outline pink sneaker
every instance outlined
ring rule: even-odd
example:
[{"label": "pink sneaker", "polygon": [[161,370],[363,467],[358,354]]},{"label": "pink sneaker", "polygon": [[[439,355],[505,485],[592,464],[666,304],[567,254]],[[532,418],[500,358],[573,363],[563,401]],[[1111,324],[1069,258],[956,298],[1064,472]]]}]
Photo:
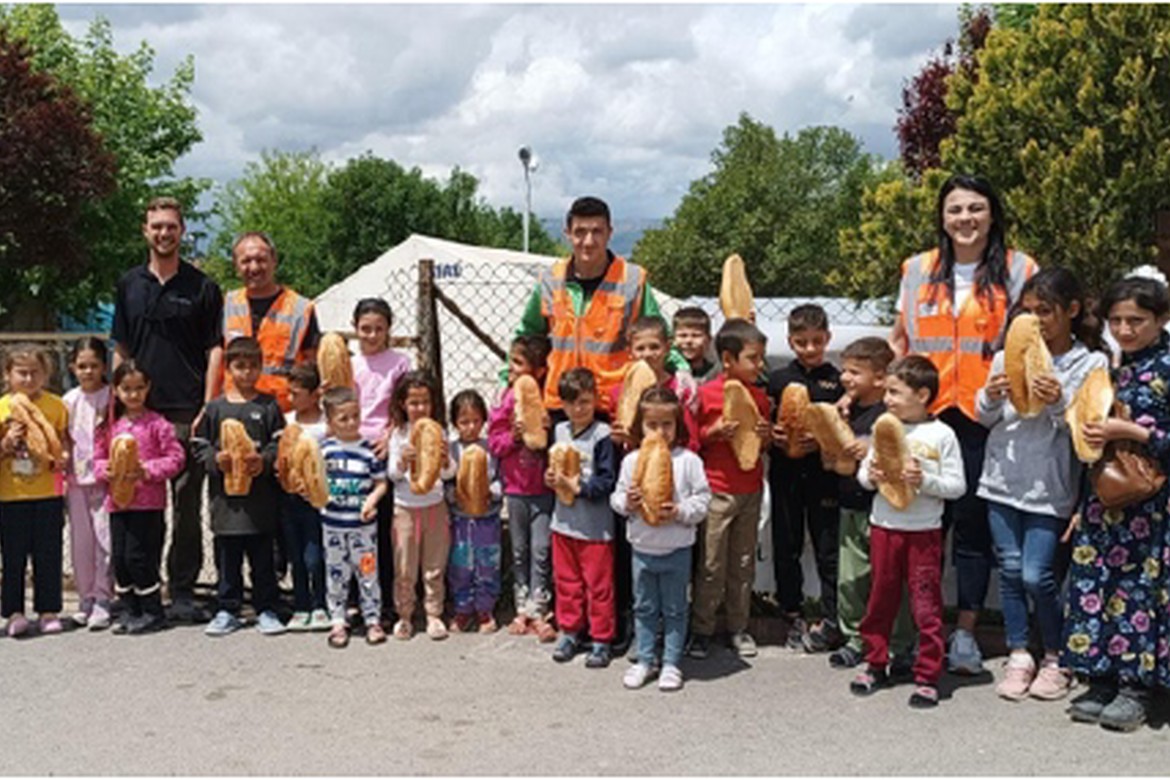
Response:
[{"label": "pink sneaker", "polygon": [[1043,664],[1029,688],[1027,693],[1034,698],[1051,701],[1060,699],[1066,696],[1071,688],[1072,678],[1069,672],[1053,664]]},{"label": "pink sneaker", "polygon": [[22,614],[17,613],[13,615],[8,619],[7,628],[7,635],[12,638],[23,636],[29,631],[30,624],[26,617]]},{"label": "pink sneaker", "polygon": [[1027,698],[1030,686],[1036,673],[1034,662],[1029,658],[1027,663],[1019,662],[1010,658],[1005,665],[1005,673],[1004,678],[996,687],[996,693],[1001,697],[1013,701],[1021,701]]}]

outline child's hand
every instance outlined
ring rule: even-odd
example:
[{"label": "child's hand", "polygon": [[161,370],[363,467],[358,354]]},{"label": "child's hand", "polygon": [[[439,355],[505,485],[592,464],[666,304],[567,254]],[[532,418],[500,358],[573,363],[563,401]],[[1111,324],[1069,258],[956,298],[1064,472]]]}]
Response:
[{"label": "child's hand", "polygon": [[814,436],[810,433],[806,431],[801,434],[799,441],[799,447],[802,456],[806,456],[818,450],[819,446]]},{"label": "child's hand", "polygon": [[673,501],[667,501],[660,506],[659,515],[660,522],[664,523],[676,521],[678,515],[678,509]]},{"label": "child's hand", "polygon": [[145,472],[140,463],[133,469],[126,474],[127,478],[132,481],[139,482],[145,479]]},{"label": "child's hand", "polygon": [[441,460],[441,468],[445,469],[449,467],[450,463],[450,449],[449,442],[446,438],[442,438],[440,446]]},{"label": "child's hand", "polygon": [[513,419],[512,432],[513,440],[517,443],[523,443],[524,427],[523,423],[517,419]]},{"label": "child's hand", "polygon": [[843,449],[843,453],[854,460],[859,461],[863,460],[868,451],[868,440],[864,438],[857,438]]},{"label": "child's hand", "polygon": [[787,449],[788,443],[788,436],[782,424],[777,423],[772,426],[772,440],[774,445],[781,449]]},{"label": "child's hand", "polygon": [[553,426],[551,417],[547,408],[543,408],[542,411],[542,416],[541,423],[543,427],[547,430],[551,430]]},{"label": "child's hand", "polygon": [[402,451],[399,464],[399,470],[403,472],[407,472],[414,466],[416,459],[416,449],[407,441]]},{"label": "child's hand", "polygon": [[1044,404],[1049,405],[1059,402],[1062,396],[1062,387],[1059,382],[1054,376],[1048,375],[1035,377],[1033,384],[1032,391]]},{"label": "child's hand", "polygon": [[253,451],[246,454],[244,458],[244,465],[247,474],[253,477],[259,476],[262,473],[264,464],[263,457],[257,452]]},{"label": "child's hand", "polygon": [[1006,373],[1000,373],[989,376],[984,389],[988,398],[993,400],[1000,401],[1007,397],[1010,386],[1010,382]]},{"label": "child's hand", "polygon": [[215,460],[216,464],[220,471],[225,473],[230,471],[232,467],[232,457],[230,452],[225,450],[221,450],[216,453]]},{"label": "child's hand", "polygon": [[363,523],[369,523],[375,520],[377,515],[377,502],[373,493],[366,497],[363,503],[360,514],[361,519]]},{"label": "child's hand", "polygon": [[1060,538],[1061,544],[1066,544],[1070,542],[1073,534],[1079,527],[1081,517],[1079,512],[1075,512],[1071,517],[1067,525],[1065,530]]},{"label": "child's hand", "polygon": [[877,465],[876,461],[870,461],[868,472],[870,481],[875,484],[880,483],[889,483],[889,481],[881,468]]},{"label": "child's hand", "polygon": [[389,442],[391,432],[390,428],[386,428],[373,444],[373,453],[378,460],[386,460],[388,456]]},{"label": "child's hand", "polygon": [[848,422],[850,418],[851,402],[850,396],[847,393],[842,395],[835,404],[835,408],[842,419]]},{"label": "child's hand", "polygon": [[733,436],[739,425],[738,421],[721,418],[707,430],[707,439],[714,441],[723,441],[730,440]]},{"label": "child's hand", "polygon": [[562,473],[555,474],[555,479],[553,487],[558,490],[565,489],[569,490],[575,496],[580,494],[580,476],[578,475],[571,478]]},{"label": "child's hand", "polygon": [[10,421],[7,426],[2,440],[0,440],[0,450],[7,455],[14,455],[17,451],[24,438],[25,432],[25,427],[23,423],[14,421]]},{"label": "child's hand", "polygon": [[611,426],[611,439],[615,444],[624,448],[628,448],[631,442],[624,426],[620,422],[614,421]]},{"label": "child's hand", "polygon": [[635,484],[631,484],[627,491],[627,508],[632,511],[641,506],[643,498],[640,488]]},{"label": "child's hand", "polygon": [[544,477],[545,485],[551,489],[556,488],[556,475],[553,469],[550,468],[546,470]]},{"label": "child's hand", "polygon": [[759,419],[755,426],[755,432],[760,439],[764,448],[770,446],[772,439],[772,432],[773,426],[765,419]]},{"label": "child's hand", "polygon": [[902,480],[911,487],[918,488],[923,484],[923,473],[920,465],[916,458],[910,456],[904,465],[903,469]]}]

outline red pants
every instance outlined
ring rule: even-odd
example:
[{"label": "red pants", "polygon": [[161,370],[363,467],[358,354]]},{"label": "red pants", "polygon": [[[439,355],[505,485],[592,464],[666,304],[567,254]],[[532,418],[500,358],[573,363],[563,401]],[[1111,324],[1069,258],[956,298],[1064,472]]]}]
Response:
[{"label": "red pants", "polygon": [[614,586],[614,542],[583,541],[554,532],[551,536],[552,544],[552,566],[555,589],[555,614],[558,625],[565,633],[580,633],[588,627],[591,638],[594,642],[610,643],[614,640],[616,629]]},{"label": "red pants", "polygon": [[865,616],[860,625],[860,635],[866,649],[866,662],[870,667],[885,668],[889,661],[889,636],[901,603],[903,583],[907,584],[912,615],[919,634],[917,656],[913,670],[916,682],[935,685],[942,675],[944,652],[941,582],[942,530],[916,531],[897,531],[870,525],[871,588]]}]

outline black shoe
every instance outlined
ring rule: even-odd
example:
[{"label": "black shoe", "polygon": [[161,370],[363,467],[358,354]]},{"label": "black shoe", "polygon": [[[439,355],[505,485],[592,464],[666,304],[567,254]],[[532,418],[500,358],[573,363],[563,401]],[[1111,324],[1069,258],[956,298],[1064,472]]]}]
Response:
[{"label": "black shoe", "polygon": [[831,667],[841,669],[857,667],[863,660],[863,656],[861,652],[849,645],[845,645],[832,652],[829,657],[829,663]]},{"label": "black shoe", "polygon": [[692,658],[699,659],[705,659],[709,656],[711,639],[710,635],[697,634],[693,634],[687,649],[687,655]]},{"label": "black shoe", "polygon": [[178,624],[188,624],[192,625],[210,622],[211,616],[207,610],[200,606],[196,605],[191,597],[176,597],[167,610],[167,614],[171,622]]},{"label": "black shoe", "polygon": [[605,668],[609,666],[612,658],[610,644],[601,642],[594,642],[590,652],[586,659],[585,664],[586,668]]},{"label": "black shoe", "polygon": [[1116,687],[1107,683],[1097,682],[1091,682],[1088,690],[1071,700],[1067,713],[1073,721],[1085,723],[1099,723],[1103,710],[1117,695]]},{"label": "black shoe", "polygon": [[142,614],[131,622],[128,627],[126,633],[133,635],[152,633],[165,629],[169,625],[163,609],[160,592],[156,591],[151,594],[139,597],[142,610]]},{"label": "black shoe", "polygon": [[885,669],[870,667],[858,673],[850,684],[850,692],[858,696],[868,696],[889,685],[888,677]]},{"label": "black shoe", "polygon": [[818,653],[827,652],[839,646],[843,638],[835,625],[824,622],[806,631],[801,638],[801,644],[806,653]]},{"label": "black shoe", "polygon": [[121,635],[128,634],[131,627],[142,616],[140,597],[131,591],[121,595],[118,601],[121,608],[111,633]]},{"label": "black shoe", "polygon": [[1099,722],[1101,726],[1107,729],[1124,732],[1129,732],[1137,730],[1146,722],[1147,714],[1148,691],[1130,686],[1123,686],[1118,692],[1115,698],[1104,707],[1100,713]]},{"label": "black shoe", "polygon": [[936,686],[929,684],[919,683],[910,697],[908,703],[911,708],[920,709],[928,709],[937,707],[939,702],[939,694]]},{"label": "black shoe", "polygon": [[563,634],[557,643],[553,651],[552,656],[553,660],[559,663],[564,663],[570,661],[580,650],[580,640],[575,634]]}]

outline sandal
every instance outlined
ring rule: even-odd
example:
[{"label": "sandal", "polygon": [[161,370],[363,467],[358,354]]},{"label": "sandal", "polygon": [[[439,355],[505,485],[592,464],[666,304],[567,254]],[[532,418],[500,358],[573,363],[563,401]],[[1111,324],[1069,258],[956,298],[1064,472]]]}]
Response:
[{"label": "sandal", "polygon": [[393,630],[393,635],[396,639],[405,641],[410,639],[413,632],[413,628],[410,621],[400,618],[395,624]]},{"label": "sandal", "polygon": [[510,622],[507,630],[510,635],[520,636],[528,633],[529,627],[529,620],[527,616],[519,614]]},{"label": "sandal", "polygon": [[347,647],[349,643],[349,633],[347,629],[344,625],[339,625],[333,627],[329,633],[327,640],[330,647],[336,649],[342,649]]},{"label": "sandal", "polygon": [[536,634],[539,642],[543,643],[547,643],[555,641],[557,634],[555,627],[547,620],[542,619],[534,622],[532,625],[532,632]]},{"label": "sandal", "polygon": [[375,645],[384,643],[387,639],[386,633],[380,624],[376,622],[367,626],[365,637],[366,644]]},{"label": "sandal", "polygon": [[886,686],[888,682],[888,677],[885,669],[869,667],[856,675],[850,684],[850,691],[856,696],[867,696]]},{"label": "sandal", "polygon": [[924,709],[937,707],[939,702],[939,693],[935,686],[925,683],[918,683],[910,697],[908,703],[910,707],[917,709]]}]

